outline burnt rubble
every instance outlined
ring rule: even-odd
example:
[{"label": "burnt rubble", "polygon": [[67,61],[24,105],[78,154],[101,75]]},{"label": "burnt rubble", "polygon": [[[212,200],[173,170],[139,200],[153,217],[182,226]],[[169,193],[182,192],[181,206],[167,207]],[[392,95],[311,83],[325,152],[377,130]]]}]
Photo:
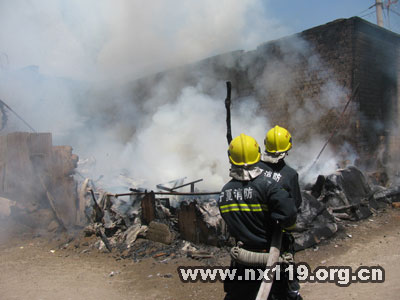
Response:
[{"label": "burnt rubble", "polygon": [[399,187],[389,188],[370,184],[367,177],[358,169],[354,165],[347,168],[338,170],[334,173],[327,176],[320,175],[317,179],[315,184],[307,187],[302,193],[303,197],[303,201],[297,222],[297,228],[294,234],[296,243],[295,248],[297,250],[308,248],[334,235],[347,222],[352,222],[367,218],[385,208],[393,202],[399,201],[400,193]]},{"label": "burnt rubble", "polygon": [[[94,187],[88,187],[88,181],[85,181],[87,191],[84,200],[86,204],[85,211],[89,224],[83,231],[85,237],[94,236],[99,237],[92,246],[98,249],[111,252],[116,248],[123,258],[130,258],[137,260],[148,257],[163,259],[182,256],[189,256],[193,258],[211,259],[218,255],[221,246],[226,244],[226,228],[219,213],[215,199],[210,199],[202,193],[194,193],[186,194],[162,192],[158,193],[150,192],[137,192],[115,195],[106,193],[102,191],[93,191]],[[171,197],[179,203],[177,207],[171,206],[169,201]]]},{"label": "burnt rubble", "polygon": [[[85,213],[90,223],[84,231],[87,236],[94,235],[98,237],[95,246],[106,251],[118,250],[124,258],[131,258],[138,260],[147,257],[170,259],[174,257],[185,256],[208,259],[217,257],[225,247],[233,246],[233,241],[229,236],[225,225],[219,213],[216,201],[217,193],[209,194],[199,193],[137,192],[115,195],[100,191],[94,192],[94,187],[88,187],[85,196],[86,207]],[[327,176],[319,176],[315,184],[307,186],[302,192],[303,202],[297,220],[297,227],[293,233],[295,240],[295,249],[300,250],[311,247],[333,236],[350,222],[354,222],[366,218],[388,207],[392,202],[400,200],[400,187],[387,188],[369,183],[367,177],[358,169],[352,166],[347,168],[338,170],[334,173]],[[172,198],[178,204],[174,206],[170,205]]]},{"label": "burnt rubble", "polygon": [[[0,160],[3,164],[1,175],[0,219],[13,219],[30,228],[53,232],[78,230],[84,239],[89,239],[91,247],[109,252],[117,251],[124,257],[131,257],[138,260],[144,257],[154,257],[165,259],[182,255],[196,258],[213,259],[234,244],[220,215],[217,205],[218,193],[195,193],[194,185],[198,180],[183,185],[184,177],[175,182],[173,187],[161,185],[163,192],[136,189],[124,194],[112,194],[96,185],[98,183],[84,177],[78,186],[72,175],[77,163],[77,156],[72,153],[72,148],[67,146],[53,146],[50,134],[14,133],[1,137]],[[355,167],[348,167],[326,176],[320,175],[314,184],[310,184],[302,190],[303,202],[297,220],[297,228],[293,233],[295,237],[295,249],[299,250],[311,247],[333,236],[348,224],[376,214],[395,203],[400,203],[400,186],[385,187],[377,184],[377,173],[366,175]],[[191,193],[180,193],[175,190],[189,184]]]}]

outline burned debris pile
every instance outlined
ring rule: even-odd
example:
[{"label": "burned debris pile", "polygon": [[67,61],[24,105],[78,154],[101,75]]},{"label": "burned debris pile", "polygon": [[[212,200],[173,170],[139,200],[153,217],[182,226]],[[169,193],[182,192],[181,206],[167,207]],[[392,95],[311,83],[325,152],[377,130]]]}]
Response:
[{"label": "burned debris pile", "polygon": [[[85,228],[85,235],[98,235],[96,247],[110,251],[114,248],[118,249],[124,256],[138,259],[151,256],[156,257],[160,256],[171,257],[178,255],[187,255],[199,258],[209,258],[215,255],[223,248],[233,245],[233,241],[229,236],[224,223],[220,215],[216,201],[219,193],[207,194],[197,193],[137,192],[115,195],[102,192],[93,192],[93,188],[85,187],[87,191],[85,195],[86,212],[91,224]],[[303,201],[297,222],[297,227],[294,232],[296,251],[311,247],[331,237],[348,223],[360,220],[368,217],[387,207],[393,201],[400,197],[400,189],[371,185],[363,173],[355,167],[347,167],[327,176],[319,176],[315,184],[309,185],[302,191]]]},{"label": "burned debris pile", "polygon": [[98,249],[111,252],[116,248],[125,258],[130,257],[136,260],[147,257],[171,258],[182,255],[197,258],[211,258],[218,254],[220,247],[226,244],[226,229],[219,212],[216,202],[216,194],[163,192],[135,192],[123,194],[110,194],[105,192],[95,191],[93,186],[88,186],[89,181],[85,181],[86,195],[79,201],[86,203],[85,211],[89,224],[84,230],[84,236],[97,236],[98,239],[93,246]]},{"label": "burned debris pile", "polygon": [[[76,230],[91,241],[90,247],[106,251],[118,251],[122,256],[137,259],[151,256],[165,259],[181,255],[197,258],[213,258],[226,250],[223,249],[235,243],[228,233],[217,206],[219,192],[209,193],[195,193],[194,184],[200,180],[185,184],[181,181],[173,188],[168,188],[162,185],[156,186],[163,191],[132,190],[124,194],[113,194],[104,189],[88,178],[82,179],[79,185],[73,176],[77,165],[77,157],[69,146],[52,146],[51,133],[25,133],[19,132],[0,137],[0,219],[11,218],[31,228],[54,232],[66,230],[70,232]],[[356,167],[348,167],[326,176],[320,175],[314,184],[307,185],[302,192],[303,200],[294,233],[297,250],[305,249],[331,237],[348,223],[367,218],[396,202],[400,203],[400,186],[384,187],[377,184],[373,177],[367,177]],[[190,185],[190,193],[179,193],[176,189]]]},{"label": "burned debris pile", "polygon": [[386,207],[400,196],[400,190],[397,188],[385,188],[381,186],[373,185],[369,183],[365,175],[355,167],[351,166],[347,168],[338,170],[334,173],[327,176],[319,176],[315,184],[306,186],[306,189],[302,192],[303,200],[300,213],[298,216],[295,235],[295,239],[296,243],[295,248],[298,250],[308,248],[333,235],[347,222],[356,221],[366,218]]}]

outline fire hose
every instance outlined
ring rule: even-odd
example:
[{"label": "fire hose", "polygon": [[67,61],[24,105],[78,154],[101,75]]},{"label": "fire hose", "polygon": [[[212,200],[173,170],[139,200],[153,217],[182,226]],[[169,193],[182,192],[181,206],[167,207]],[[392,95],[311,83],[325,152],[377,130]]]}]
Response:
[{"label": "fire hose", "polygon": [[[237,246],[231,248],[230,255],[233,260],[243,265],[253,267],[262,266],[266,266],[268,262],[269,253],[257,252],[252,251],[241,248],[240,241]],[[278,263],[293,263],[293,255],[290,253],[284,253],[279,256]]]},{"label": "fire hose", "polygon": [[[275,224],[274,228],[273,226],[273,231],[267,264],[267,268],[271,267],[277,263],[279,259],[282,239],[282,231],[279,225]],[[268,298],[272,285],[273,281],[267,281],[263,280],[261,284],[257,295],[256,300],[265,300]]]}]

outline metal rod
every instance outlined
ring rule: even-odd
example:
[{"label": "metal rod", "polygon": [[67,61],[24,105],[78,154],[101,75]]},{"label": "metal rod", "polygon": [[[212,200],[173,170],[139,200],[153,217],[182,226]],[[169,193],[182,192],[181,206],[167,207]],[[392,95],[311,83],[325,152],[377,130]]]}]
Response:
[{"label": "metal rod", "polygon": [[[171,195],[190,196],[195,196],[214,195],[218,195],[221,193],[219,192],[208,192],[192,193],[188,193],[170,192],[154,192],[155,195]],[[137,195],[145,195],[150,193],[148,192],[129,192],[131,193],[112,194],[108,194],[108,195],[116,197],[124,196]]]},{"label": "metal rod", "polygon": [[194,187],[194,184],[202,181],[203,181],[203,179],[199,179],[199,180],[194,181],[178,186],[170,189],[171,192],[176,189],[178,189],[186,186],[191,185],[193,184]]},{"label": "metal rod", "polygon": [[21,117],[3,101],[0,98],[0,103],[3,105],[12,112],[27,126],[34,132],[36,133],[36,130],[34,129]]},{"label": "metal rod", "polygon": [[345,112],[352,99],[357,95],[359,87],[359,83],[354,90],[354,91],[350,97],[349,98],[338,120],[335,125],[334,129],[319,153],[310,167],[307,171],[307,172],[311,170],[317,162],[319,159],[321,155],[332,138],[335,134],[338,126],[343,118]]}]

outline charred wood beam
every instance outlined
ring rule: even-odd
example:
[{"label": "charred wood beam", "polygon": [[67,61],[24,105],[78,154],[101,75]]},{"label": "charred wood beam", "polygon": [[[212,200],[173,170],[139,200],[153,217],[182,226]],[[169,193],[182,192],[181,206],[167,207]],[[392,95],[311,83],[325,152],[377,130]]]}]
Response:
[{"label": "charred wood beam", "polygon": [[327,209],[334,213],[340,213],[344,212],[348,210],[353,210],[361,207],[362,206],[369,206],[368,200],[367,199],[363,199],[358,203],[341,206],[333,207],[328,207]]},{"label": "charred wood beam", "polygon": [[231,104],[231,82],[229,81],[226,82],[227,91],[227,95],[225,100],[226,116],[227,132],[226,136],[228,144],[229,145],[232,140],[231,125],[231,108],[230,110]]},{"label": "charred wood beam", "polygon": [[[219,192],[206,192],[190,193],[170,192],[153,192],[154,195],[174,195],[191,196],[195,196],[214,195],[218,195],[221,193]],[[149,193],[147,192],[137,192],[137,190],[133,189],[129,189],[133,192],[129,193],[113,194],[108,194],[111,196],[118,197],[122,196],[141,195],[145,195]]]},{"label": "charred wood beam", "polygon": [[100,237],[100,238],[103,242],[105,245],[105,246],[109,252],[112,252],[112,248],[104,232],[104,228],[97,228],[96,231],[96,235]]},{"label": "charred wood beam", "polygon": [[156,218],[155,211],[155,197],[153,192],[149,192],[151,193],[146,193],[144,197],[141,202],[142,214],[142,220],[144,224],[148,224]]},{"label": "charred wood beam", "polygon": [[98,204],[98,203],[95,196],[93,189],[91,189],[89,190],[92,196],[93,201],[94,203],[93,207],[95,211],[96,215],[96,219],[95,222],[101,222],[104,216],[104,212],[103,211]]},{"label": "charred wood beam", "polygon": [[334,213],[341,213],[347,211],[347,210],[356,208],[360,206],[360,204],[351,204],[353,205],[348,205],[337,207],[329,207],[328,210],[330,210]]},{"label": "charred wood beam", "polygon": [[50,206],[57,220],[57,221],[64,231],[65,229],[66,231],[66,227],[62,219],[58,213],[56,208],[54,199],[52,195],[49,191],[43,178],[40,174],[39,177],[38,175],[39,179],[42,186],[42,187],[46,193],[47,198]]}]

